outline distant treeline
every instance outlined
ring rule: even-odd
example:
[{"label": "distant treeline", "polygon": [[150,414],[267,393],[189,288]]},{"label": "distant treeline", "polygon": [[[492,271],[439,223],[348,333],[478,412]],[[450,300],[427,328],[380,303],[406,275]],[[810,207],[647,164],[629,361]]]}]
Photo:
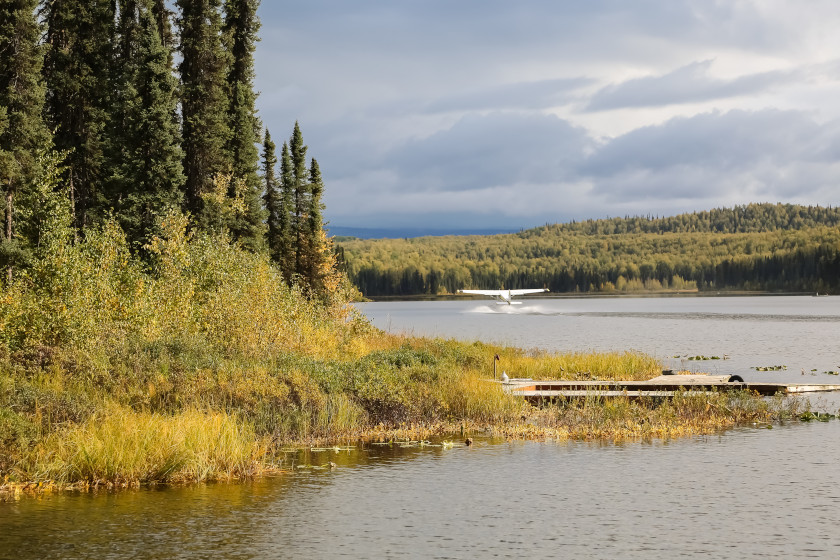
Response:
[{"label": "distant treeline", "polygon": [[629,233],[751,233],[770,232],[778,230],[797,230],[821,226],[840,227],[840,207],[805,206],[788,204],[768,204],[764,203],[683,214],[671,217],[631,217],[602,219],[545,226],[556,231],[582,233],[590,235],[611,235]]},{"label": "distant treeline", "polygon": [[352,281],[367,296],[434,294],[452,293],[463,288],[505,288],[544,287],[554,292],[624,292],[661,290],[735,290],[840,292],[840,209],[782,204],[752,204],[670,217],[628,217],[549,225],[508,235],[344,241],[342,247],[346,269]]}]

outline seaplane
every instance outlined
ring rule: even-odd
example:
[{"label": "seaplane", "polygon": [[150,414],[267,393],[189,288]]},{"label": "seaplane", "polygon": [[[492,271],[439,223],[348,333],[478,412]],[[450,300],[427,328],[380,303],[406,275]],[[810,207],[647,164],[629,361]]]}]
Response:
[{"label": "seaplane", "polygon": [[550,290],[546,289],[511,289],[509,290],[458,290],[458,293],[481,295],[492,297],[499,301],[495,302],[499,305],[519,305],[523,303],[520,301],[512,301],[513,297],[529,294],[547,292]]}]

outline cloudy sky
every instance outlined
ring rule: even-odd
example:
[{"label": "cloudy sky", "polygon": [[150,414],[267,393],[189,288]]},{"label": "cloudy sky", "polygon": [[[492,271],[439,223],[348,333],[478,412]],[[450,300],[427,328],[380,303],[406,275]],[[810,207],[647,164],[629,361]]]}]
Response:
[{"label": "cloudy sky", "polygon": [[288,137],[296,120],[326,179],[326,217],[333,226],[475,228],[519,229],[555,222],[624,215],[663,215],[754,202],[787,202],[840,205],[840,3],[835,0],[436,0],[263,0],[260,12],[262,27],[257,59],[260,116],[278,143]]}]

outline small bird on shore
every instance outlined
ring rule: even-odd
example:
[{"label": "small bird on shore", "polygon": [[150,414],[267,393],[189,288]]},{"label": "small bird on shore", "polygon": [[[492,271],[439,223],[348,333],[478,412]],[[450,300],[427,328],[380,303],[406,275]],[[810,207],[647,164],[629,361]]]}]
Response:
[{"label": "small bird on shore", "polygon": [[470,437],[466,438],[465,443],[466,446],[470,446],[474,443],[473,442],[472,438],[468,438]]}]

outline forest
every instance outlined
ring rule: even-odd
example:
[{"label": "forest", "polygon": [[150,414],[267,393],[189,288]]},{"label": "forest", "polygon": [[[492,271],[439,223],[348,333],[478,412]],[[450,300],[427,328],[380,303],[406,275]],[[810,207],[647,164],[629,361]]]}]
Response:
[{"label": "forest", "polygon": [[751,204],[669,217],[626,217],[548,225],[511,234],[484,236],[453,236],[373,240],[341,239],[340,250],[347,275],[365,296],[441,295],[467,288],[485,289],[545,287],[553,292],[622,293],[665,290],[682,291],[687,290],[710,291],[729,290],[840,293],[840,209],[835,207],[805,206],[786,204]]},{"label": "forest", "polygon": [[0,8],[0,186],[4,200],[0,263],[8,280],[32,267],[43,245],[49,222],[66,209],[77,240],[113,221],[125,232],[131,253],[149,261],[148,245],[160,231],[160,219],[178,212],[189,216],[192,230],[224,234],[249,252],[267,252],[282,271],[286,283],[301,283],[314,295],[336,280],[332,247],[323,230],[323,184],[317,160],[309,158],[298,123],[280,150],[279,171],[276,145],[256,114],[253,57],[259,29],[258,0],[129,0],[84,2],[15,0]]}]

